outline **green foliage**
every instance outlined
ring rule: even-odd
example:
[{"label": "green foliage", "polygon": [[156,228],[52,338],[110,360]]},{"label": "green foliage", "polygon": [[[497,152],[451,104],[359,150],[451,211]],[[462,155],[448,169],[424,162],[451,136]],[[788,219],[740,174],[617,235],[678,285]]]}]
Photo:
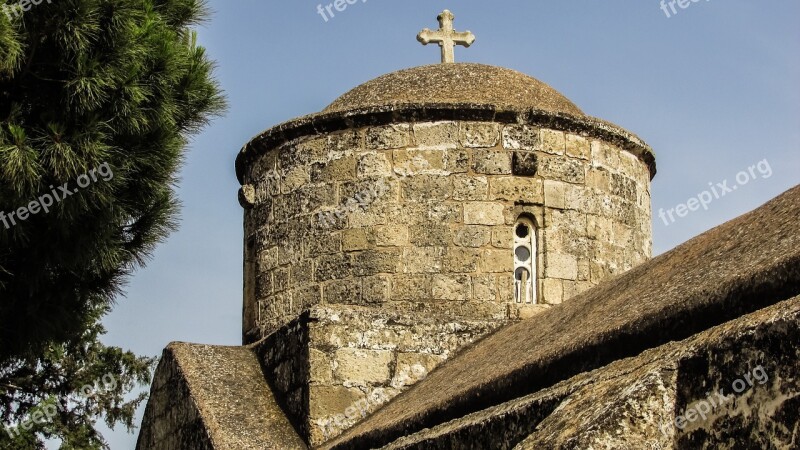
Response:
[{"label": "green foliage", "polygon": [[105,163],[113,170],[113,179],[96,182],[53,205],[47,214],[40,212],[9,227],[0,222],[0,364],[8,358],[36,354],[53,343],[74,339],[94,323],[92,312],[111,305],[126,277],[149,256],[154,248],[175,226],[177,205],[174,193],[175,178],[188,139],[224,108],[221,93],[212,76],[212,65],[190,27],[204,19],[204,3],[199,0],[61,0],[35,5],[15,18],[0,13],[0,212],[11,214],[67,182],[76,191],[76,179]]},{"label": "green foliage", "polygon": [[[155,246],[175,227],[178,208],[173,189],[187,140],[225,107],[221,92],[212,76],[213,66],[192,30],[206,15],[203,0],[45,0],[17,16],[0,13],[0,221],[0,265],[0,426],[23,425],[15,434],[0,428],[0,448],[21,449],[43,448],[42,438],[60,438],[64,449],[105,449],[105,443],[93,426],[100,416],[110,425],[122,424],[131,429],[134,411],[145,397],[125,398],[137,384],[149,383],[153,360],[99,344],[100,320],[110,309],[128,275],[145,262]],[[23,220],[18,211],[67,184],[76,193]],[[76,190],[79,177],[106,166],[113,175]],[[96,382],[112,375],[118,383],[85,391],[84,385],[98,386]],[[14,223],[7,216],[17,213]]]},{"label": "green foliage", "polygon": [[104,331],[100,325],[95,324],[85,331],[79,339],[63,344],[50,346],[39,357],[12,358],[0,370],[0,448],[21,450],[44,448],[42,438],[62,440],[61,450],[107,449],[104,438],[95,430],[96,418],[102,416],[109,427],[121,424],[132,430],[135,410],[147,398],[145,393],[127,400],[125,395],[138,385],[148,383],[156,359],[137,357],[129,352],[100,344],[98,338]]}]

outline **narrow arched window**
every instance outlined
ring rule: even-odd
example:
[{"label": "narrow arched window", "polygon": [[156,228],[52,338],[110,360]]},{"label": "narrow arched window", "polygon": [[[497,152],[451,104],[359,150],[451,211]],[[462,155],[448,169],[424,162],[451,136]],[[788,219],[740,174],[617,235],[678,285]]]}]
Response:
[{"label": "narrow arched window", "polygon": [[514,229],[514,244],[513,248],[514,256],[514,273],[515,299],[516,303],[537,304],[536,285],[536,229],[532,221],[524,217],[520,217],[515,224]]}]

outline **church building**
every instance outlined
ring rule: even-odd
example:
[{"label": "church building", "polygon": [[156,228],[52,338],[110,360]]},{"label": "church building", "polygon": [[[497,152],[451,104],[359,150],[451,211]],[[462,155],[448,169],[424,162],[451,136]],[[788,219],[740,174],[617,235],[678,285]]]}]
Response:
[{"label": "church building", "polygon": [[452,12],[441,13],[438,29],[419,32],[418,41],[440,46],[442,63],[389,73],[348,91],[320,112],[272,127],[245,144],[235,161],[244,216],[243,346],[229,347],[174,343],[166,349],[155,376],[136,449],[410,449],[737,448],[735,442],[752,442],[750,448],[796,448],[800,443],[800,384],[798,380],[800,348],[800,188],[793,189],[752,213],[722,225],[653,260],[650,183],[656,172],[655,151],[629,130],[589,115],[553,88],[530,76],[502,67],[455,62],[455,46],[471,46],[476,36],[454,30]]}]

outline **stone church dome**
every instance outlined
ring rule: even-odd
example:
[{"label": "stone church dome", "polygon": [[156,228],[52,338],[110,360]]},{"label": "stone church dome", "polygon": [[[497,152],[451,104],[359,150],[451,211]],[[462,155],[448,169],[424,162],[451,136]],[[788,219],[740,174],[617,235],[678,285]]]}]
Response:
[{"label": "stone church dome", "polygon": [[558,113],[582,117],[583,113],[578,107],[563,95],[545,83],[515,70],[482,64],[466,63],[428,65],[402,70],[378,77],[359,86],[344,94],[327,107],[323,112],[335,112],[372,107],[438,103],[490,105],[508,107],[512,109],[537,109],[552,113]]}]

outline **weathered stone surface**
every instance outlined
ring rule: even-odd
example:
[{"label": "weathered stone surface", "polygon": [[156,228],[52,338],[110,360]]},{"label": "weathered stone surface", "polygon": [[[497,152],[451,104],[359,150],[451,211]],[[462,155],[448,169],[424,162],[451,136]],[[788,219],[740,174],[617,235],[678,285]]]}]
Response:
[{"label": "weathered stone surface", "polygon": [[512,174],[517,176],[534,177],[538,172],[538,159],[536,154],[531,151],[514,151],[512,159]]},{"label": "weathered stone surface", "polygon": [[526,125],[508,125],[503,128],[502,134],[503,148],[511,150],[527,150],[531,151],[540,149],[539,129]]},{"label": "weathered stone surface", "polygon": [[480,174],[495,175],[511,174],[511,153],[500,150],[475,150],[473,153],[473,171]]},{"label": "weathered stone surface", "polygon": [[586,138],[574,134],[568,133],[566,136],[566,155],[572,157],[587,160],[591,160],[591,148],[590,143]]},{"label": "weathered stone surface", "polygon": [[[787,359],[787,369],[796,375],[800,298],[800,266],[800,187],[796,187],[756,210],[716,228],[632,270],[529,319],[497,331],[429,375],[426,380],[323,448],[378,448],[412,431],[426,429],[545,389],[574,376],[673,341],[682,340],[759,310],[784,316],[773,329],[781,334],[791,329],[792,338],[766,337],[750,351],[741,351],[738,342],[725,345],[727,353],[712,349],[700,353],[710,358],[711,365],[689,356],[692,369],[711,376],[711,385],[701,380],[690,388],[683,405],[691,406],[695,400],[704,396],[708,386],[722,386],[745,372],[746,362]],[[586,390],[586,404],[564,405],[562,420],[540,435],[543,440],[535,448],[558,448],[570,438],[558,434],[580,414],[587,412],[612,422],[626,416],[624,407],[618,415],[602,413],[608,402],[597,402],[594,390]],[[738,424],[719,422],[733,434],[710,432],[712,426],[685,439],[711,442],[710,449],[741,432],[749,433],[751,425],[770,430],[772,426],[755,423],[752,417],[766,417],[741,411]],[[644,397],[631,396],[631,411],[642,411],[653,402]],[[727,335],[748,340],[760,332],[747,332],[748,326],[735,328]],[[788,395],[776,395],[780,403],[800,395],[795,375]],[[797,416],[786,416],[781,412],[771,420],[796,426]],[[587,428],[612,437],[620,434],[611,424],[608,428]],[[757,311],[753,326],[772,322]],[[778,358],[763,357],[761,352],[773,348],[778,351]],[[597,436],[587,431],[588,440],[577,446],[584,449]],[[757,409],[774,407],[777,403],[759,401]],[[708,336],[720,336],[719,330],[711,330]],[[780,411],[793,411],[791,402]],[[788,297],[793,300],[772,308]],[[580,288],[579,283],[569,283],[570,288]],[[619,384],[629,388],[630,381]],[[632,423],[626,419],[619,426]]]},{"label": "weathered stone surface", "polygon": [[453,184],[453,200],[460,201],[479,201],[487,199],[488,187],[489,183],[486,177],[472,176],[463,175],[454,177]]},{"label": "weathered stone surface", "polygon": [[[137,450],[197,449],[201,450],[259,448],[306,449],[305,444],[282,411],[275,396],[265,380],[255,353],[247,347],[218,347],[173,343],[165,350],[156,373],[137,443]],[[246,399],[246,401],[231,401],[231,399]]]},{"label": "weathered stone surface", "polygon": [[496,146],[499,141],[499,127],[496,123],[476,122],[462,122],[460,126],[460,137],[461,143],[464,147],[473,148],[488,148]]},{"label": "weathered stone surface", "polygon": [[468,202],[464,204],[464,223],[470,225],[499,225],[504,224],[503,205],[490,202]]},{"label": "weathered stone surface", "polygon": [[546,254],[545,276],[555,278],[567,280],[576,280],[577,278],[578,267],[577,260],[574,256],[552,252]]},{"label": "weathered stone surface", "polygon": [[[798,431],[797,401],[800,391],[795,372],[800,360],[800,328],[800,298],[796,298],[716,327],[680,342],[673,342],[593,371],[581,374],[536,393],[513,400],[400,439],[382,448],[386,450],[449,449],[468,444],[471,448],[524,449],[565,448],[662,449],[705,448],[791,448]],[[745,389],[737,395],[733,384]],[[714,394],[722,389],[724,398]]]},{"label": "weathered stone surface", "polygon": [[372,384],[383,384],[387,383],[390,377],[391,371],[390,365],[393,361],[393,356],[391,352],[380,350],[367,350],[347,348],[343,348],[336,351],[335,356],[336,363],[335,376],[338,380],[346,383],[355,384],[363,383]]},{"label": "weathered stone surface", "polygon": [[478,225],[466,225],[459,228],[455,235],[454,240],[455,244],[462,247],[467,247],[478,248],[488,244],[492,236],[491,228]]},{"label": "weathered stone surface", "polygon": [[448,149],[453,149],[457,147],[458,139],[458,124],[454,122],[435,122],[431,123],[419,123],[412,126],[417,147],[422,148],[432,148],[441,150]]},{"label": "weathered stone surface", "polygon": [[407,124],[394,124],[389,126],[370,128],[366,131],[366,144],[368,149],[375,149],[379,150],[401,148],[410,145],[410,136],[411,127]]},{"label": "weathered stone surface", "polygon": [[[246,235],[252,239],[253,264],[248,274],[247,328],[264,336],[291,320],[294,313],[320,297],[307,285],[343,281],[326,287],[333,301],[381,307],[394,302],[437,302],[449,314],[482,314],[495,318],[499,305],[460,304],[434,295],[430,277],[424,297],[416,289],[407,294],[394,292],[394,285],[405,286],[408,280],[394,279],[401,274],[457,275],[502,274],[512,257],[512,252],[493,253],[491,260],[482,264],[473,252],[453,249],[510,249],[512,226],[522,213],[537,219],[537,238],[542,255],[556,253],[584,262],[577,277],[547,270],[544,256],[537,260],[540,297],[557,304],[585,288],[587,283],[596,284],[647,259],[651,250],[648,166],[635,156],[614,158],[607,153],[624,151],[604,141],[547,126],[503,122],[412,120],[407,123],[373,125],[337,132],[325,138],[297,138],[255,161],[261,171],[284,167],[297,174],[308,174],[307,184],[292,183],[283,191],[271,188],[276,178],[252,172],[258,204],[246,213]],[[496,297],[513,302],[512,287],[505,281],[494,286]],[[384,276],[371,292],[364,290],[365,277]],[[529,312],[510,305],[504,317],[517,318]],[[362,291],[344,290],[345,281]],[[450,289],[436,290],[451,297]],[[398,253],[371,253],[391,249]],[[599,142],[592,154],[591,141]],[[568,211],[575,214],[557,214],[553,211]],[[413,309],[406,303],[393,306]],[[481,298],[493,297],[482,290]],[[286,278],[288,268],[294,276]]]},{"label": "weathered stone surface", "polygon": [[566,141],[564,132],[547,129],[540,130],[541,150],[547,153],[558,155],[564,155],[566,150]]}]

